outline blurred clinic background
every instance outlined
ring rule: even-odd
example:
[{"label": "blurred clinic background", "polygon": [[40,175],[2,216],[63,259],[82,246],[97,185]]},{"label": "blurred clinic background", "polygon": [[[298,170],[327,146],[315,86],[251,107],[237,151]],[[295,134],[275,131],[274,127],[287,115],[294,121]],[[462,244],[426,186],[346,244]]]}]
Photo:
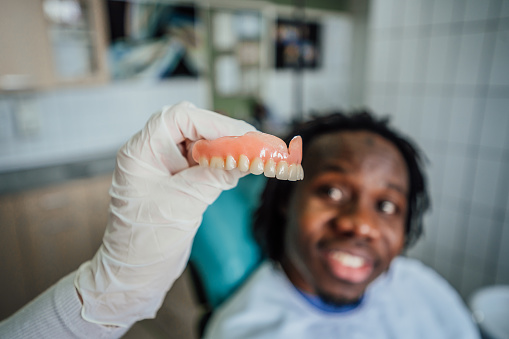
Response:
[{"label": "blurred clinic background", "polygon": [[[395,125],[417,141],[427,155],[433,210],[426,218],[425,237],[407,254],[420,259],[443,275],[467,302],[475,289],[496,284],[509,284],[509,26],[509,0],[219,0],[197,1],[143,0],[0,0],[0,281],[0,320],[6,317],[91,256],[99,246],[107,218],[108,191],[116,150],[160,108],[186,99],[201,107],[249,121],[265,131],[281,136],[292,122],[333,111],[367,107],[377,114],[390,116]],[[158,318],[178,319],[177,324],[164,320],[133,329],[135,337],[169,336],[169,331],[181,338],[197,335],[189,328],[200,311],[182,311],[184,302],[197,299],[186,277],[176,282],[177,296],[161,309]],[[171,304],[181,305],[177,313]]]}]

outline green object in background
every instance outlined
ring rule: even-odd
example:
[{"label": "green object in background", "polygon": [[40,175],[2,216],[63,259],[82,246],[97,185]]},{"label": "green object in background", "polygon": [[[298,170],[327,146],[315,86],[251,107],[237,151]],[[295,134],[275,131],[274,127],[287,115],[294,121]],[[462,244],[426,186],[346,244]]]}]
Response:
[{"label": "green object in background", "polygon": [[224,191],[219,197],[207,210],[204,214],[202,223],[197,233],[194,241],[190,260],[197,272],[208,304],[214,309],[222,303],[247,277],[258,265],[260,261],[260,250],[252,237],[251,228],[253,220],[253,214],[258,206],[260,195],[265,185],[266,178],[262,176],[249,175],[239,180],[238,186],[232,190]]}]

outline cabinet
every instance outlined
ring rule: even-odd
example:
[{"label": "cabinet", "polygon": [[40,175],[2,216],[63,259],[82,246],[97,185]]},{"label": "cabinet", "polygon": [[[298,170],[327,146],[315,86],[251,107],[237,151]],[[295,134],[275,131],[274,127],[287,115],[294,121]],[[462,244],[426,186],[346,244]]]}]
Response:
[{"label": "cabinet", "polygon": [[[111,174],[92,178],[75,180],[67,183],[13,194],[0,195],[0,321],[11,315],[67,274],[75,270],[85,261],[91,259],[101,244],[108,218],[109,195],[108,191],[111,184]],[[160,337],[171,338],[198,338],[198,323],[205,311],[195,294],[191,272],[187,268],[183,275],[173,285],[155,319],[143,321],[133,327],[124,337],[126,338],[155,337],[154,333],[160,333]]]},{"label": "cabinet", "polygon": [[262,89],[265,81],[265,74],[267,70],[268,22],[263,14],[264,4],[256,5],[251,8],[238,3],[233,6],[227,6],[213,5],[207,9],[208,31],[210,43],[209,56],[210,79],[212,92],[213,106],[216,111],[224,112],[236,118],[248,120],[252,120],[256,104],[261,104]]},{"label": "cabinet", "polygon": [[67,183],[20,193],[0,196],[0,269],[2,273],[0,277],[0,320],[6,318],[64,276],[78,268],[80,264],[92,257],[99,247],[107,223],[109,199],[108,191],[111,183],[111,174],[94,178],[76,180]]},{"label": "cabinet", "polygon": [[105,17],[104,4],[101,0],[2,0],[0,15],[0,91],[44,89],[64,85],[88,84],[105,82],[108,78],[107,66]]}]

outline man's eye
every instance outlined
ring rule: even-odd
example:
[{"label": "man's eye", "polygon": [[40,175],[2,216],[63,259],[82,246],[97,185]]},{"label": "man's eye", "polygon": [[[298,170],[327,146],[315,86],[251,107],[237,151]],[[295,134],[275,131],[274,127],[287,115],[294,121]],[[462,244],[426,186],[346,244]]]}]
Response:
[{"label": "man's eye", "polygon": [[397,206],[393,203],[389,201],[383,201],[379,203],[379,210],[384,213],[387,214],[392,215],[396,213],[397,211]]},{"label": "man's eye", "polygon": [[343,191],[340,189],[336,187],[331,187],[327,189],[327,195],[331,200],[335,201],[339,201],[343,199],[344,195]]}]

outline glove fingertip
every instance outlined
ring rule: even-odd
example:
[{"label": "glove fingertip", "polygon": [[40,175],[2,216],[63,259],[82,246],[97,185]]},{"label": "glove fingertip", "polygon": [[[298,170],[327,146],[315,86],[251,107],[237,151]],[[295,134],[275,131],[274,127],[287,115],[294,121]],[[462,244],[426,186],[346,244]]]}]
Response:
[{"label": "glove fingertip", "polygon": [[180,172],[177,175],[182,177],[185,181],[199,185],[204,185],[222,190],[228,190],[236,186],[239,179],[243,177],[246,173],[242,172],[237,169],[230,170],[218,169],[197,165]]}]

